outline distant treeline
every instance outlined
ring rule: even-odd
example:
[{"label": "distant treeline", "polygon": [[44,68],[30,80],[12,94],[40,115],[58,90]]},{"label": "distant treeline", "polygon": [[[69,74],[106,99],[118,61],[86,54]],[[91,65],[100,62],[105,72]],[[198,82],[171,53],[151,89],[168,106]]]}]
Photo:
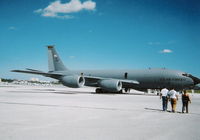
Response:
[{"label": "distant treeline", "polygon": [[13,79],[7,79],[1,78],[1,82],[6,82],[10,83],[14,81]]},{"label": "distant treeline", "polygon": [[[6,82],[11,83],[15,81],[28,81],[30,83],[47,83],[49,82],[42,81],[38,81],[24,80],[10,79],[0,78],[1,80],[1,82]],[[62,84],[58,81],[51,81],[48,83],[55,84]]]},{"label": "distant treeline", "polygon": [[[194,93],[200,93],[200,90],[194,90]],[[190,90],[187,91],[190,93],[192,93],[192,91]]]}]

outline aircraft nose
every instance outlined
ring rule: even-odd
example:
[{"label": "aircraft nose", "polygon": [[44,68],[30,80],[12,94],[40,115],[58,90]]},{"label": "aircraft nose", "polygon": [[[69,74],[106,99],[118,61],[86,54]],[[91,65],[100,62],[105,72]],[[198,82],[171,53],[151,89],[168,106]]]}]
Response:
[{"label": "aircraft nose", "polygon": [[200,83],[200,79],[190,74],[185,73],[181,75],[191,78],[194,82],[194,86],[195,85]]}]

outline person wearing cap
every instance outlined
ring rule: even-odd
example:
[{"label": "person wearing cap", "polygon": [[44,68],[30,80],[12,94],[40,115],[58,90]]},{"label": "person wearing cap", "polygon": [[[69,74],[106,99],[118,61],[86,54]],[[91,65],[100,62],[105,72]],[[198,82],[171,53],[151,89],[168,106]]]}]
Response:
[{"label": "person wearing cap", "polygon": [[162,99],[162,107],[163,111],[167,111],[168,101],[168,96],[167,95],[169,90],[166,88],[164,88],[161,90],[160,99]]}]

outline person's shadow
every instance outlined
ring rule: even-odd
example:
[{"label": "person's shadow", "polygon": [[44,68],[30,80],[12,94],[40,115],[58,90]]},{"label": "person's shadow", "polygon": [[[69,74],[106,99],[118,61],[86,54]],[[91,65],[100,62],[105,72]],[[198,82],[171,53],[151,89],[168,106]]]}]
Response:
[{"label": "person's shadow", "polygon": [[[149,108],[145,108],[143,109],[148,110],[160,112],[164,112],[162,109]],[[187,113],[183,113],[179,111],[173,112],[169,110],[166,111],[166,112],[173,113],[186,114],[187,114]],[[200,114],[198,113],[188,113],[189,114],[196,115],[200,116]]]},{"label": "person's shadow", "polygon": [[[158,109],[150,108],[145,108],[143,109],[149,110],[161,112],[164,112],[162,109]],[[166,112],[173,113],[172,111],[167,110]],[[183,113],[178,111],[177,111],[174,113]]]},{"label": "person's shadow", "polygon": [[155,111],[163,112],[163,110],[159,109],[149,108],[145,108],[143,109]]}]

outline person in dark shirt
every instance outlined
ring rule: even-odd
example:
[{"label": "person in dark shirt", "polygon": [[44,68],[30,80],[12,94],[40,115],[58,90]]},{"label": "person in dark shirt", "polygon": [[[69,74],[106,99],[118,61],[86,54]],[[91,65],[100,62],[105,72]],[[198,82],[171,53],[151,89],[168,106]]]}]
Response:
[{"label": "person in dark shirt", "polygon": [[184,113],[186,107],[186,113],[188,113],[188,103],[191,103],[191,100],[189,95],[185,89],[184,92],[182,95],[182,113]]}]

